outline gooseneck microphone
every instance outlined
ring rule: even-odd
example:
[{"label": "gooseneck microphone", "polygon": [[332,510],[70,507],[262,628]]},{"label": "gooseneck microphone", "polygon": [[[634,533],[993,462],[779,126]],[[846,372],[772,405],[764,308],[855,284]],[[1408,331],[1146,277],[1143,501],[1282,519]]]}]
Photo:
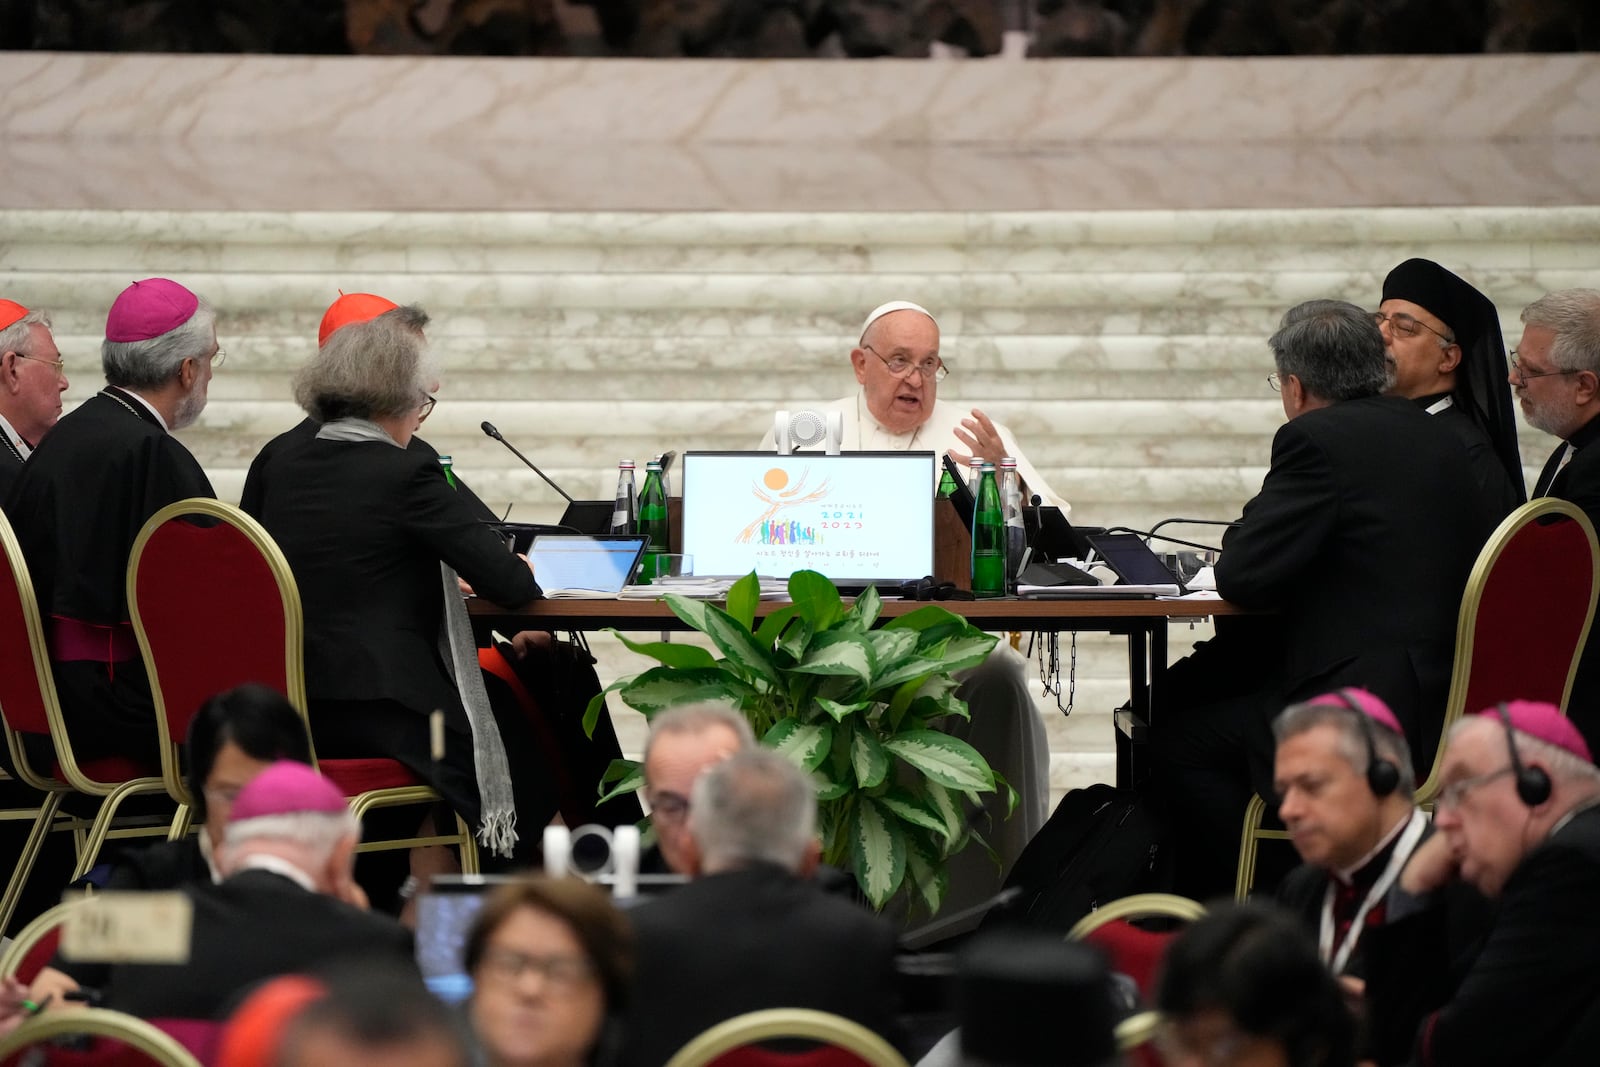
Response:
[{"label": "gooseneck microphone", "polygon": [[1152,531],[1148,531],[1122,526],[1107,527],[1106,533],[1121,533],[1134,534],[1147,539],[1154,539],[1169,543],[1206,551],[1221,552],[1220,547],[1172,537]]},{"label": "gooseneck microphone", "polygon": [[536,474],[547,484],[558,492],[569,504],[573,502],[573,498],[563,489],[533,463],[501,434],[493,424],[486,420],[479,425],[483,432],[489,437],[499,442],[512,452],[519,460]]}]

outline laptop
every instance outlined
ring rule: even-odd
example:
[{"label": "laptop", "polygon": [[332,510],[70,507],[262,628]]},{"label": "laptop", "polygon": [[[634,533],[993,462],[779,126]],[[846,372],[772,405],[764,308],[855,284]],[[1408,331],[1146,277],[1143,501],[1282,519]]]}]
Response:
[{"label": "laptop", "polygon": [[831,456],[814,454],[776,455],[770,452],[690,452],[682,455],[683,552],[692,556],[695,576],[738,577],[752,572],[781,579],[800,569],[819,571],[844,590],[887,586],[919,579],[933,572],[933,494],[936,454],[930,451],[858,452]]},{"label": "laptop", "polygon": [[542,535],[534,538],[529,555],[537,579],[547,598],[589,598],[615,597],[630,582],[638,568],[648,542],[645,535]]},{"label": "laptop", "polygon": [[[1102,532],[1100,527],[1074,527],[1057,506],[1049,505],[1033,506],[1025,501],[1022,511],[1027,541],[1036,560],[1085,559],[1089,550],[1088,534]],[[970,533],[973,524],[974,502],[968,482],[969,472],[963,472],[949,456],[945,455],[943,459],[944,470],[951,475],[954,486],[950,499],[958,517]]]},{"label": "laptop", "polygon": [[1189,591],[1167,565],[1154,553],[1140,536],[1130,533],[1093,534],[1087,538],[1094,550],[1118,577],[1121,585],[1140,587],[1153,591],[1168,591],[1186,595]]}]

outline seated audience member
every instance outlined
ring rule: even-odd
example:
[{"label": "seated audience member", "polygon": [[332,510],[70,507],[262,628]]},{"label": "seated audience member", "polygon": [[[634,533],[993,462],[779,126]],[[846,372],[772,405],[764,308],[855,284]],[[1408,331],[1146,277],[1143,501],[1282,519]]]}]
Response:
[{"label": "seated audience member", "polygon": [[69,387],[64,364],[51,332],[51,321],[44,312],[29,309],[10,300],[0,299],[0,504],[34,448],[59,419],[62,411],[61,395]]},{"label": "seated audience member", "polygon": [[1168,948],[1157,992],[1157,1007],[1166,1018],[1159,1042],[1163,1061],[1171,1067],[1355,1067],[1355,1023],[1338,984],[1318,959],[1314,946],[1291,917],[1269,906],[1228,904],[1188,926]]},{"label": "seated audience member", "polygon": [[462,957],[475,989],[465,1011],[486,1067],[581,1067],[611,1063],[619,1035],[616,1018],[626,1007],[632,971],[632,935],[625,918],[604,891],[579,879],[534,879],[497,888],[484,903],[467,938]]},{"label": "seated audience member", "polygon": [[643,760],[644,789],[661,859],[669,870],[681,874],[692,874],[693,847],[688,826],[691,794],[696,781],[706,769],[737,752],[753,747],[757,744],[748,721],[740,714],[721,704],[697,704],[668,709],[652,717]]},{"label": "seated audience member", "polygon": [[414,969],[411,934],[393,920],[348,902],[362,900],[351,876],[359,829],[338,789],[307,766],[279,761],[260,773],[240,791],[232,809],[219,859],[224,878],[220,884],[193,884],[182,889],[194,908],[189,958],[185,964],[113,963],[105,991],[105,1006],[142,1016],[211,1019],[224,1018],[244,993],[263,980],[285,974],[313,971],[358,959]]},{"label": "seated audience member", "polygon": [[1460,597],[1479,550],[1499,518],[1483,504],[1454,434],[1406,399],[1380,395],[1388,379],[1383,338],[1370,313],[1341,301],[1312,301],[1289,310],[1270,342],[1287,422],[1277,432],[1263,486],[1225,535],[1216,573],[1219,591],[1229,602],[1272,616],[1219,620],[1218,635],[1173,667],[1155,698],[1153,723],[1168,811],[1178,849],[1178,892],[1198,900],[1226,891],[1234,881],[1241,818],[1252,793],[1271,796],[1271,716],[1284,706],[1344,686],[1362,686],[1380,697],[1399,721],[1413,753],[1435,752],[1449,686]]},{"label": "seated audience member", "polygon": [[[1555,497],[1577,504],[1600,529],[1600,447],[1594,447],[1600,433],[1600,345],[1600,289],[1571,289],[1545,294],[1520,313],[1524,328],[1517,350],[1513,351],[1509,378],[1528,424],[1563,440],[1544,464],[1531,495]],[[1582,732],[1591,750],[1600,749],[1600,627],[1592,627],[1567,704],[1567,713]]]},{"label": "seated audience member", "polygon": [[458,1027],[448,1008],[430,994],[414,970],[384,966],[341,968],[321,980],[327,991],[293,1014],[283,1030],[274,1062],[277,1067],[467,1067],[470,1061]]},{"label": "seated audience member", "polygon": [[222,362],[212,307],[175,281],[153,278],[133,283],[116,298],[108,314],[102,353],[106,387],[59,420],[17,476],[3,505],[30,569],[66,725],[78,759],[112,756],[159,762],[152,696],[131,626],[126,596],[126,570],[133,542],[145,521],[162,507],[182,499],[215,495],[204,471],[172,433],[191,425],[203,411],[213,370]]},{"label": "seated audience member", "polygon": [[818,862],[815,789],[808,776],[778,753],[758,747],[737,752],[703,772],[693,785],[686,860],[694,881],[630,910],[636,937],[637,966],[622,1062],[640,1067],[660,1067],[685,1043],[713,1024],[749,1011],[780,1007],[811,1008],[840,1014],[888,1036],[892,1032],[895,980],[893,927],[859,906],[827,894],[806,877]]},{"label": "seated audience member", "polygon": [[[193,814],[202,827],[200,833],[121,853],[104,888],[113,891],[159,891],[221,881],[218,858],[234,800],[245,786],[275,761],[286,760],[309,764],[311,757],[304,720],[284,696],[264,685],[246,684],[209,699],[191,720],[185,747],[186,779],[194,803]],[[31,988],[38,997],[54,994],[59,998],[82,985],[96,989],[106,984],[106,965],[64,960],[59,953],[35,979]]]},{"label": "seated audience member", "polygon": [[[1422,1067],[1518,1064],[1592,1064],[1600,1041],[1600,912],[1600,773],[1580,732],[1553,705],[1518,701],[1474,714],[1451,729],[1434,817],[1435,834],[1414,853],[1389,901],[1384,925],[1368,930],[1366,1002],[1382,1062],[1398,1062],[1408,1051]],[[1429,951],[1447,919],[1444,890],[1459,878],[1499,903],[1485,939],[1460,980]]]},{"label": "seated audience member", "polygon": [[[523,857],[558,806],[552,778],[529,722],[518,713],[498,714],[485,690],[457,576],[489,601],[517,607],[541,595],[527,561],[514,555],[449,483],[435,457],[406,447],[433,402],[426,390],[438,381],[421,330],[428,319],[420,308],[400,308],[339,328],[295,377],[295,398],[320,426],[312,439],[283,447],[265,464],[257,517],[283,550],[301,590],[306,630],[306,679],[315,746],[322,757],[397,759],[434,787],[479,836],[487,867],[507,862],[520,835]],[[433,758],[428,715],[438,708],[444,712],[444,751]],[[453,861],[438,854],[413,856],[413,872],[419,875]]]},{"label": "seated audience member", "polygon": [[328,995],[326,980],[305,975],[293,974],[270,979],[256,988],[229,1017],[217,1040],[214,1067],[273,1067],[277,1060],[283,1035],[290,1023],[310,1004]]},{"label": "seated audience member", "polygon": [[1397,266],[1385,278],[1379,311],[1375,314],[1395,377],[1388,393],[1408,399],[1451,429],[1464,446],[1470,467],[1489,506],[1503,517],[1526,499],[1515,419],[1506,382],[1507,362],[1498,313],[1491,301],[1464,280],[1432,261],[1413,257]]}]

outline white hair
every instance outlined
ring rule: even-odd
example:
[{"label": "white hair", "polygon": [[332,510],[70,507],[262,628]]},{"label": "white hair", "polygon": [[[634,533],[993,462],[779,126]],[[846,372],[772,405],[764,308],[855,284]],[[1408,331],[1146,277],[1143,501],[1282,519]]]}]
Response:
[{"label": "white hair", "polygon": [[688,818],[689,830],[700,850],[706,871],[722,870],[755,862],[772,863],[797,873],[814,834],[817,811],[815,785],[801,769],[776,751],[756,746],[739,752],[703,772],[694,784]]},{"label": "white hair", "polygon": [[1358,774],[1366,775],[1369,765],[1368,732],[1359,720],[1364,718],[1371,728],[1372,747],[1379,758],[1391,761],[1401,773],[1396,794],[1409,798],[1415,795],[1415,773],[1409,746],[1403,736],[1354,708],[1320,703],[1301,703],[1287,707],[1272,721],[1271,728],[1275,742],[1279,744],[1325,724],[1337,732],[1339,753]]},{"label": "white hair", "polygon": [[24,355],[28,354],[24,350],[31,339],[31,328],[36,325],[49,329],[53,326],[48,315],[39,310],[33,310],[0,331],[0,353],[11,351]]},{"label": "white hair", "polygon": [[[1567,750],[1514,727],[1510,732],[1515,742],[1518,760],[1525,766],[1534,765],[1544,768],[1555,782],[1581,787],[1586,790],[1600,790],[1600,767]],[[1505,723],[1493,715],[1475,715],[1459,720],[1451,729],[1449,737],[1452,741],[1467,728],[1480,721],[1492,722],[1503,739],[1506,733]]]},{"label": "white hair", "polygon": [[115,342],[108,339],[102,342],[102,367],[107,384],[127,389],[153,389],[161,387],[177,375],[184,359],[199,359],[207,354],[215,340],[215,312],[206,300],[197,296],[197,308],[187,321],[163,334],[141,341]]},{"label": "white hair", "polygon": [[1550,352],[1551,361],[1559,370],[1600,372],[1600,289],[1575,288],[1548,293],[1523,309],[1520,320],[1526,325],[1551,330],[1555,335]]},{"label": "white hair", "polygon": [[225,829],[224,847],[232,853],[245,848],[250,844],[269,840],[288,843],[305,850],[320,860],[326,860],[340,842],[350,837],[359,838],[359,823],[347,808],[337,813],[313,812],[294,812],[256,817],[230,822]]},{"label": "white hair", "polygon": [[658,737],[669,735],[702,735],[720,726],[734,734],[741,750],[755,746],[756,740],[748,720],[738,711],[726,704],[713,702],[697,702],[667,709],[650,718],[650,729],[644,752],[644,762],[648,764],[650,753]]}]

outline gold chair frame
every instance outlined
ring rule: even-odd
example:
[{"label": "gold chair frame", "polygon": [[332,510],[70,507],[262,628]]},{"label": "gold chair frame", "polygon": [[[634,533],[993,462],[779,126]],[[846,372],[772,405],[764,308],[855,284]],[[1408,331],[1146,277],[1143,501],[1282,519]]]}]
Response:
[{"label": "gold chair frame", "polygon": [[[268,533],[256,520],[237,507],[209,498],[191,498],[163,507],[145,523],[134,543],[127,570],[126,589],[132,624],[149,678],[160,741],[164,790],[181,806],[169,830],[169,838],[177,840],[189,832],[194,802],[181,771],[180,750],[184,739],[171,736],[160,676],[154,661],[137,594],[139,568],[149,541],[166,522],[193,517],[206,517],[233,527],[260,553],[277,585],[284,620],[286,697],[304,720],[313,767],[317,766],[305,689],[303,613],[297,582],[282,551]],[[469,874],[479,873],[479,855],[471,830],[457,814],[457,833],[381,841],[363,841],[357,848],[358,853],[450,844],[459,848],[462,872]],[[350,810],[358,821],[375,809],[437,803],[442,799],[431,786],[419,785],[370,790],[349,798]]]},{"label": "gold chair frame", "polygon": [[[1416,788],[1416,803],[1429,812],[1439,788],[1443,756],[1451,728],[1464,715],[1479,611],[1483,593],[1499,557],[1516,535],[1529,524],[1550,516],[1563,516],[1578,523],[1586,538],[1590,555],[1589,615],[1578,636],[1559,705],[1564,714],[1578,668],[1593,624],[1597,600],[1600,596],[1600,544],[1588,516],[1574,504],[1557,498],[1541,497],[1522,505],[1505,518],[1486,541],[1468,578],[1459,610],[1451,682],[1439,743],[1427,779]],[[1243,823],[1234,897],[1241,901],[1248,899],[1255,881],[1259,841],[1290,839],[1286,830],[1262,828],[1266,809],[1265,800],[1257,794],[1248,803]]]},{"label": "gold chair frame", "polygon": [[103,1037],[122,1042],[164,1067],[201,1067],[200,1062],[174,1038],[142,1019],[109,1009],[83,1008],[49,1012],[30,1019],[0,1040],[0,1059],[55,1037],[84,1034]]},{"label": "gold chair frame", "polygon": [[1205,916],[1208,911],[1203,904],[1185,897],[1162,893],[1145,893],[1131,895],[1111,902],[1089,913],[1072,926],[1065,936],[1067,940],[1081,940],[1093,931],[1107,924],[1118,920],[1154,917],[1169,917],[1191,923]]},{"label": "gold chair frame", "polygon": [[716,1024],[695,1037],[668,1060],[665,1067],[703,1067],[725,1053],[744,1046],[774,1039],[795,1038],[831,1044],[859,1056],[873,1067],[908,1067],[907,1061],[882,1037],[858,1023],[831,1013],[808,1009],[780,1008],[746,1013]]},{"label": "gold chair frame", "polygon": [[1151,1042],[1156,1036],[1164,1020],[1164,1016],[1159,1011],[1147,1010],[1132,1015],[1118,1023],[1113,1031],[1119,1051],[1126,1053]]},{"label": "gold chair frame", "polygon": [[23,927],[0,955],[0,977],[13,977],[21,963],[38,942],[52,930],[65,923],[72,913],[87,902],[90,895],[86,894],[65,901],[46,910]]}]

